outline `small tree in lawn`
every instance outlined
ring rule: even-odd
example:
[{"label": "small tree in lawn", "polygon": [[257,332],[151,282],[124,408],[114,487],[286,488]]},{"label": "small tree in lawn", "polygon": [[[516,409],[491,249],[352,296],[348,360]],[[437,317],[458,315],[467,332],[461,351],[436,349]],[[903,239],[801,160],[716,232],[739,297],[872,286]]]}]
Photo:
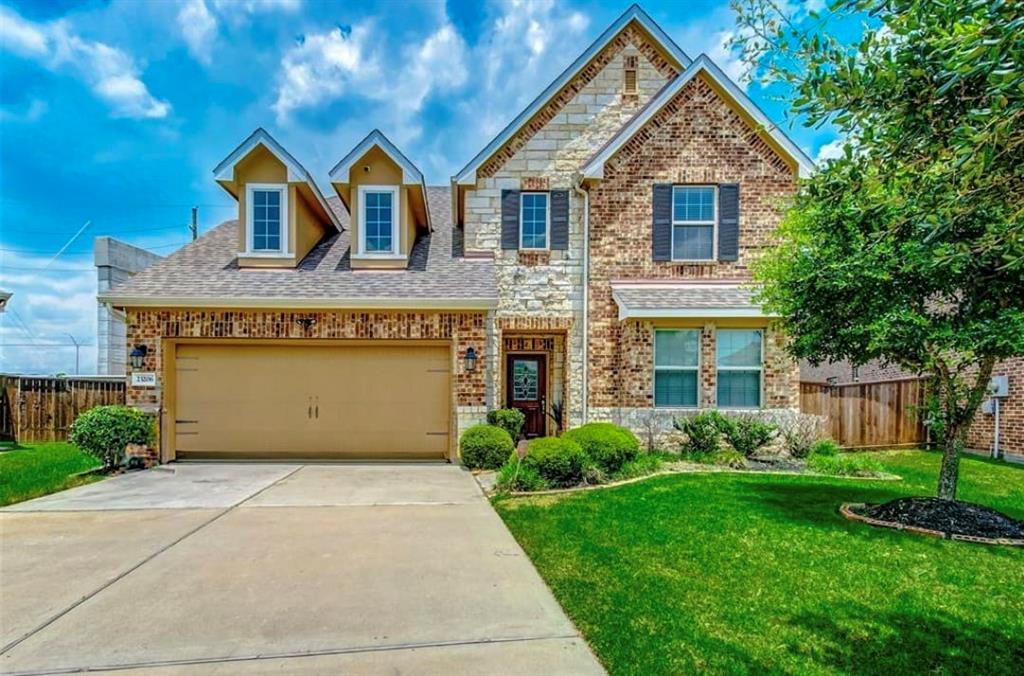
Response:
[{"label": "small tree in lawn", "polygon": [[[970,425],[985,395],[995,361],[1024,353],[1024,13],[1024,3],[983,0],[838,0],[822,16],[800,9],[788,15],[777,0],[733,0],[738,28],[735,43],[761,84],[792,92],[791,115],[809,125],[832,125],[846,141],[840,156],[823,164],[801,187],[781,227],[779,246],[763,256],[756,269],[766,307],[783,315],[795,356],[814,362],[845,359],[859,364],[877,358],[932,377],[926,416],[943,453],[937,495],[946,500],[955,500],[960,455]],[[852,31],[856,36],[848,42],[829,34]]]}]

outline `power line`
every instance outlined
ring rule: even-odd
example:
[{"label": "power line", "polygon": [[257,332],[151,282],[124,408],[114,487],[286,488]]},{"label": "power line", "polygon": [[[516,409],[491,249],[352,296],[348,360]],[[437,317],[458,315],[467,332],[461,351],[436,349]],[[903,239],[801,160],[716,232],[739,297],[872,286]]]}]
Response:
[{"label": "power line", "polygon": [[[62,268],[51,267],[46,269],[47,272],[80,272],[95,271],[95,267]],[[38,266],[34,267],[16,266],[0,265],[0,271],[12,270],[21,271],[39,271],[44,269]]]}]

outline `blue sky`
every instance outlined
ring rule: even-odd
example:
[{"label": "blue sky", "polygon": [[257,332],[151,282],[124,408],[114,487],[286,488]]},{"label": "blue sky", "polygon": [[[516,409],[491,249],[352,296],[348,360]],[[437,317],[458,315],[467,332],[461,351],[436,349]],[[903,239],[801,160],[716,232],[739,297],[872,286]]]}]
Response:
[{"label": "blue sky", "polygon": [[[380,127],[425,173],[430,183],[443,183],[481,148],[628,6],[629,2],[476,1],[343,3],[307,0],[0,1],[0,288],[15,292],[7,313],[0,316],[0,371],[52,372],[73,370],[74,349],[38,346],[70,342],[67,332],[83,343],[82,373],[95,369],[95,275],[91,267],[92,238],[108,234],[165,255],[186,242],[190,207],[199,204],[201,232],[232,216],[233,200],[212,181],[211,169],[257,126],[267,127],[325,186],[327,170],[373,127]],[[726,0],[647,1],[642,6],[691,57],[704,52],[737,78],[742,65],[722,44],[731,34],[734,19]],[[789,133],[813,157],[835,140],[830,131],[793,128]],[[751,86],[749,92],[774,120],[782,120],[782,105]],[[87,221],[91,224],[58,258],[53,257]]]}]

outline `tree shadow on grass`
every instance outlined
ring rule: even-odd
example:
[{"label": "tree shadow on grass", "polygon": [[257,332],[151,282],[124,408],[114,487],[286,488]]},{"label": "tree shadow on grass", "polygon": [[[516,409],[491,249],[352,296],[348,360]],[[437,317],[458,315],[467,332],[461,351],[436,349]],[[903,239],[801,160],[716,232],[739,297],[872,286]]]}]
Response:
[{"label": "tree shadow on grass", "polygon": [[839,522],[847,523],[838,511],[841,504],[851,502],[880,503],[907,496],[908,492],[897,485],[882,487],[851,482],[845,485],[827,484],[815,482],[783,482],[762,480],[746,482],[744,493],[739,498],[758,508],[760,512],[787,521],[797,521],[832,528]]},{"label": "tree shadow on grass", "polygon": [[999,631],[997,627],[980,622],[965,622],[948,614],[939,612],[919,613],[876,609],[852,602],[829,607],[828,613],[807,613],[789,619],[789,623],[801,627],[816,637],[808,651],[809,657],[827,669],[862,676],[885,676],[907,673],[979,674],[1019,674],[1024,663],[1024,636],[1015,636]]}]

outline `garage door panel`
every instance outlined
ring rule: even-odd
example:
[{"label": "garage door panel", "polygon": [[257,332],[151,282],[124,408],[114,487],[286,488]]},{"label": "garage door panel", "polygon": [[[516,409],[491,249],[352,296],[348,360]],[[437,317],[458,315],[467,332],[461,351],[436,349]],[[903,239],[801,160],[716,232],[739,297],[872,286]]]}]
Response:
[{"label": "garage door panel", "polygon": [[449,442],[450,356],[449,347],[406,344],[347,346],[284,345],[186,344],[177,348],[176,452],[180,457],[325,458],[441,458],[447,454]]}]

